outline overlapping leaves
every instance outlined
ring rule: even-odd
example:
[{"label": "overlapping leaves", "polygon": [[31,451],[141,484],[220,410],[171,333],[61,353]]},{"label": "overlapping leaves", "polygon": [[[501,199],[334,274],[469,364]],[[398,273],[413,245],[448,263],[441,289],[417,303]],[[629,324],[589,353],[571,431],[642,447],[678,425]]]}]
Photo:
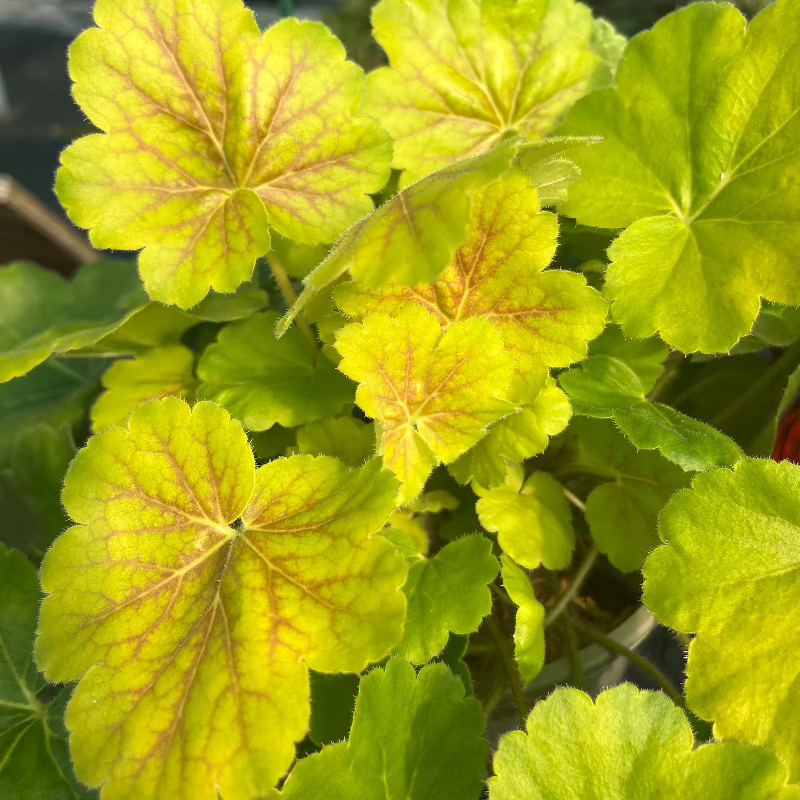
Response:
[{"label": "overlapping leaves", "polygon": [[374,71],[368,78],[365,111],[377,117],[395,140],[394,168],[405,170],[402,179],[407,185],[452,163],[489,150],[510,134],[521,133],[532,138],[543,138],[600,75],[602,61],[589,49],[593,28],[590,10],[573,0],[557,0],[545,3],[532,0],[510,3],[483,2],[479,0],[457,3],[446,0],[382,0],[372,11],[374,35],[389,56],[391,66]]},{"label": "overlapping leaves", "polygon": [[344,47],[323,25],[291,19],[278,23],[261,36],[252,13],[238,0],[142,0],[122,6],[114,0],[98,0],[94,12],[98,26],[83,33],[69,51],[75,98],[92,123],[105,132],[80,138],[65,151],[57,180],[58,195],[74,223],[91,230],[91,240],[98,248],[144,249],[138,266],[150,297],[187,308],[200,301],[212,287],[228,293],[251,276],[255,260],[270,248],[269,226],[293,240],[310,244],[333,241],[343,230],[373,208],[367,193],[378,191],[387,179],[392,143],[375,120],[354,115],[363,93],[363,72],[345,59]]},{"label": "overlapping leaves", "polygon": [[700,717],[715,721],[715,736],[759,743],[774,751],[788,765],[792,781],[800,779],[800,731],[795,723],[800,669],[795,654],[800,651],[800,507],[800,467],[788,462],[777,463],[752,459],[740,461],[732,470],[720,470],[696,476],[691,489],[679,493],[661,514],[659,532],[665,544],[653,552],[645,564],[644,601],[660,621],[683,633],[698,633],[690,645],[686,689],[688,703]]},{"label": "overlapping leaves", "polygon": [[418,495],[433,468],[440,462],[448,463],[456,459],[484,436],[488,425],[511,411],[513,407],[505,398],[514,368],[513,359],[504,351],[500,335],[487,319],[471,319],[453,323],[444,334],[437,318],[419,306],[411,305],[401,309],[395,318],[383,313],[369,314],[363,322],[349,325],[337,332],[336,348],[343,358],[338,369],[359,383],[355,401],[366,414],[380,422],[379,450],[387,467],[402,480],[401,499],[407,503]]},{"label": "overlapping leaves", "polygon": [[191,408],[176,397],[144,404],[131,417],[128,430],[116,427],[94,437],[74,461],[66,480],[63,503],[76,523],[50,550],[42,567],[43,602],[36,651],[37,662],[51,682],[81,679],[66,713],[75,771],[88,786],[104,785],[115,797],[159,800],[165,796],[191,800],[220,793],[230,798],[254,798],[269,791],[294,757],[293,742],[303,737],[308,725],[308,671],[357,671],[386,654],[400,637],[405,601],[399,589],[406,577],[406,562],[382,537],[372,537],[393,510],[397,481],[374,460],[355,472],[331,458],[303,456],[276,460],[256,471],[244,429],[221,408],[206,402]]},{"label": "overlapping leaves", "polygon": [[795,144],[800,130],[800,48],[800,4],[795,0],[778,0],[746,26],[744,16],[731,4],[697,4],[661,20],[654,29],[631,40],[618,71],[615,88],[598,91],[578,102],[567,120],[565,133],[602,135],[606,144],[574,154],[583,176],[571,191],[566,211],[582,223],[607,228],[628,227],[609,250],[606,296],[613,301],[613,315],[629,336],[643,337],[659,331],[664,340],[683,351],[724,352],[749,331],[758,312],[760,296],[779,303],[800,304],[796,257],[800,241],[800,185],[790,177],[800,168],[800,152]]}]

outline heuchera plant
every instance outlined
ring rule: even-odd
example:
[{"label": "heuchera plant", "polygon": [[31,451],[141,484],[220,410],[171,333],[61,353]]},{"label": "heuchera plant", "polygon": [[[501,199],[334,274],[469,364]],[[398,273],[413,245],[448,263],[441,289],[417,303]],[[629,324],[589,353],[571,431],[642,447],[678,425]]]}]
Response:
[{"label": "heuchera plant", "polygon": [[[75,99],[97,130],[64,151],[55,189],[69,215],[99,249],[140,250],[138,266],[115,260],[86,264],[71,280],[23,262],[0,271],[0,798],[21,800],[101,797],[105,800],[449,800],[800,799],[800,465],[800,416],[800,49],[800,0],[778,0],[749,22],[732,5],[698,2],[629,41],[575,0],[380,0],[373,10],[374,35],[390,63],[365,76],[323,24],[285,19],[262,33],[240,0],[97,0],[94,27],[77,38],[68,55]],[[687,647],[686,685],[678,685],[610,634],[640,599]],[[637,662],[661,691],[621,686],[586,695],[581,647],[592,640]],[[544,664],[564,654],[563,688],[536,684]]]}]

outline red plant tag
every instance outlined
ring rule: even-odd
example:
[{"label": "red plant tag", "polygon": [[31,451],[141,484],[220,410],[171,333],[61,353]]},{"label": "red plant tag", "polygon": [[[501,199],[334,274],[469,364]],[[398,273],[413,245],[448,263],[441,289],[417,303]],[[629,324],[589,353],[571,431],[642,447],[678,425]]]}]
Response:
[{"label": "red plant tag", "polygon": [[775,461],[789,460],[800,465],[800,402],[796,402],[794,406],[784,415],[779,424],[776,441],[772,456]]}]

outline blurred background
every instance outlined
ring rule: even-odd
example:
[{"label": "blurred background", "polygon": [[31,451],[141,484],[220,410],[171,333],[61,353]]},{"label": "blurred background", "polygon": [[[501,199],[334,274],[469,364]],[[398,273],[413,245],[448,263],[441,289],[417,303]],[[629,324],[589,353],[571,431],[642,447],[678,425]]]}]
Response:
[{"label": "blurred background", "polygon": [[[71,98],[70,84],[66,69],[66,50],[71,40],[83,29],[92,25],[91,10],[94,0],[0,0],[0,175],[9,175],[62,220],[63,215],[52,189],[60,151],[74,138],[91,130]],[[373,0],[247,0],[263,29],[283,16],[293,15],[325,21],[347,46],[350,57],[369,70],[386,63],[383,53],[371,38],[369,16]],[[630,36],[650,26],[663,15],[687,3],[679,0],[584,0],[598,16],[607,17],[625,35]],[[738,4],[746,14],[753,15],[770,0],[740,0]],[[3,203],[3,191],[0,185],[0,207]]]}]

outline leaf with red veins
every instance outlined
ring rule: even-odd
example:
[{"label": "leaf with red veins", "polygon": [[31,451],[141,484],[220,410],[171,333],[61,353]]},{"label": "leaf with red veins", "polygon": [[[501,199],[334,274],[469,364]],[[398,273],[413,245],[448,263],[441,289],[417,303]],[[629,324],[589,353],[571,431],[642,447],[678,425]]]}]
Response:
[{"label": "leaf with red veins", "polygon": [[92,438],[71,465],[62,499],[76,525],[55,541],[42,566],[43,602],[35,658],[49,681],[81,680],[67,709],[71,751],[78,778],[114,800],[215,800],[220,792],[227,800],[247,800],[265,795],[287,769],[309,722],[309,669],[357,671],[385,655],[400,638],[406,606],[400,588],[406,577],[405,560],[377,533],[393,511],[397,481],[374,460],[355,472],[332,458],[303,456],[275,461],[257,471],[243,427],[212,403],[199,403],[192,409],[177,397],[143,404],[130,418],[129,429],[113,428]]},{"label": "leaf with red veins", "polygon": [[379,450],[387,467],[402,481],[401,500],[408,503],[419,494],[432,469],[440,462],[452,462],[486,435],[486,427],[515,409],[506,398],[514,367],[512,357],[504,351],[501,336],[488,320],[474,319],[456,322],[444,333],[436,318],[418,306],[408,304],[394,317],[381,313],[368,314],[362,322],[349,325],[337,331],[335,348],[343,358],[338,369],[359,383],[355,401],[367,415],[379,421]]},{"label": "leaf with red veins", "polygon": [[303,244],[329,242],[374,207],[367,195],[380,189],[387,179],[392,143],[376,121],[355,115],[363,89],[363,70],[347,60],[341,43],[321,24],[284,19],[261,36],[253,15],[237,0],[98,0],[94,11],[97,26],[80,35],[69,52],[75,99],[101,133],[80,138],[63,153],[56,189],[73,222],[88,229],[96,247],[134,250],[144,248],[138,265],[151,298],[187,308],[202,300],[211,288],[230,293],[251,276],[255,260],[270,249],[269,227]]}]

